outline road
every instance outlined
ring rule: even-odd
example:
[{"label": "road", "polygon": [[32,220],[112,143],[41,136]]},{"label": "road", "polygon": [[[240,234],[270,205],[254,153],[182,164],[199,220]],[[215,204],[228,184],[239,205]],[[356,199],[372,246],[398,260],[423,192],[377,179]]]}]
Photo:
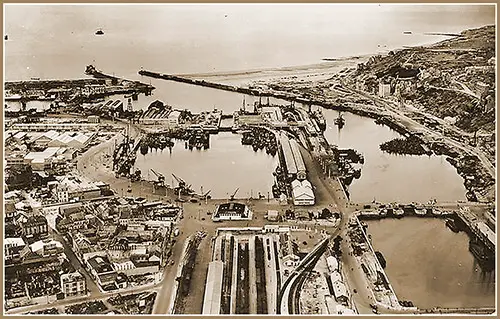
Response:
[{"label": "road", "polygon": [[[50,304],[33,305],[24,307],[15,308],[10,310],[5,313],[7,314],[24,314],[28,312],[33,312],[51,308],[56,307],[64,307],[85,302],[107,299],[107,298],[118,295],[118,292],[114,291],[115,292],[109,292],[101,293],[97,296],[89,295],[74,297],[58,300]],[[130,288],[119,292],[122,296],[126,295],[158,290],[159,284],[153,286],[145,286],[134,288]]]}]

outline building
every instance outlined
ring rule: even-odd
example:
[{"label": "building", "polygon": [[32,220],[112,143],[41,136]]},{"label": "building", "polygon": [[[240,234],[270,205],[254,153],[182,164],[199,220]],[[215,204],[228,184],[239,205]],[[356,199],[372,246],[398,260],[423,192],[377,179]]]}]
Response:
[{"label": "building", "polygon": [[295,161],[288,137],[284,134],[281,134],[280,138],[280,142],[283,156],[285,161],[286,169],[289,178],[293,178],[296,177],[297,173],[297,169]]},{"label": "building", "polygon": [[114,269],[108,258],[109,257],[96,255],[87,259],[86,263],[91,274],[95,278],[97,282],[100,286],[102,288],[109,285],[114,285],[117,277],[117,273]]},{"label": "building", "polygon": [[252,220],[252,212],[247,205],[239,203],[229,202],[231,203],[226,203],[218,205],[212,217],[213,221],[226,220]]},{"label": "building", "polygon": [[171,126],[175,126],[179,124],[179,120],[181,113],[179,110],[173,110],[168,114],[167,119],[167,124]]},{"label": "building", "polygon": [[72,273],[62,274],[60,277],[60,282],[61,290],[65,297],[81,295],[85,294],[87,290],[85,278],[80,272],[76,271]]},{"label": "building", "polygon": [[276,210],[268,210],[267,215],[267,219],[270,221],[278,221],[279,219],[279,212]]},{"label": "building", "polygon": [[52,239],[47,239],[45,240],[41,240],[37,241],[30,245],[30,248],[32,252],[38,255],[43,257],[47,257],[57,255],[65,250],[62,244],[58,241],[56,241]]},{"label": "building", "polygon": [[222,292],[223,275],[224,265],[223,261],[213,261],[209,263],[207,278],[206,281],[204,297],[202,315],[219,315],[220,311]]},{"label": "building", "polygon": [[386,97],[391,95],[391,84],[379,83],[379,88],[378,93],[379,97]]},{"label": "building", "polygon": [[34,215],[28,217],[25,221],[21,223],[21,229],[24,236],[29,238],[34,237],[44,237],[48,235],[48,224],[47,220],[44,216],[40,215]]},{"label": "building", "polygon": [[40,152],[31,152],[27,154],[24,158],[24,163],[31,166],[32,170],[37,171],[43,171],[52,168],[53,162],[55,162],[56,155],[61,151],[60,147],[47,147],[44,151]]},{"label": "building", "polygon": [[66,133],[59,134],[52,139],[48,144],[48,146],[55,147],[69,147],[75,149],[80,149],[86,147],[90,142],[93,138],[94,134],[86,134],[78,132],[64,132]]},{"label": "building", "polygon": [[295,139],[290,139],[289,141],[290,145],[293,155],[295,161],[295,165],[297,170],[297,177],[298,181],[305,180],[307,176],[306,173],[306,167],[302,156],[300,152],[299,145]]},{"label": "building", "polygon": [[299,206],[305,206],[314,205],[315,201],[315,197],[312,188],[312,186],[309,181],[305,180],[301,181],[295,179],[292,183],[292,191],[293,201],[294,205]]},{"label": "building", "polygon": [[337,267],[339,266],[338,261],[335,257],[331,256],[330,256],[326,258],[328,268],[331,273],[338,271],[339,268]]},{"label": "building", "polygon": [[344,284],[340,281],[337,281],[332,283],[333,291],[335,299],[338,302],[347,304],[348,298],[347,290]]},{"label": "building", "polygon": [[294,267],[298,265],[300,261],[300,257],[295,254],[296,248],[295,250],[294,243],[293,243],[289,232],[287,233],[281,233],[279,236],[281,250],[281,254],[283,259],[283,262],[286,267]]},{"label": "building", "polygon": [[92,116],[88,116],[88,121],[89,123],[93,123],[95,124],[100,123],[100,117],[96,115],[90,115]]},{"label": "building", "polygon": [[14,237],[16,238],[5,238],[4,243],[4,258],[6,262],[14,262],[19,260],[20,258],[20,253],[22,249],[26,246],[26,244],[23,239],[19,237]]},{"label": "building", "polygon": [[27,131],[48,131],[52,130],[59,131],[81,131],[79,130],[97,131],[100,125],[92,123],[61,123],[57,122],[55,123],[17,123],[13,125],[12,129],[16,130]]},{"label": "building", "polygon": [[104,85],[96,84],[91,84],[89,85],[85,85],[82,89],[81,91],[82,95],[83,95],[87,97],[95,95],[102,95],[106,93],[106,90]]},{"label": "building", "polygon": [[58,201],[62,203],[74,200],[90,199],[100,197],[103,191],[109,189],[109,185],[101,182],[95,183],[78,176],[65,176],[63,177],[58,177],[57,179],[58,183],[54,190],[58,199]]},{"label": "building", "polygon": [[36,136],[33,142],[35,146],[40,148],[47,147],[49,143],[53,140],[58,136],[59,136],[59,133],[53,130],[45,132],[44,133],[37,137]]}]

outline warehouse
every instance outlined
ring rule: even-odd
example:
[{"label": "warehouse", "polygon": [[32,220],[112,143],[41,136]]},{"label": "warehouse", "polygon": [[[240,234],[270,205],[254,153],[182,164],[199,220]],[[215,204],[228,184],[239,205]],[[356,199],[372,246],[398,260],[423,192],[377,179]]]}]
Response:
[{"label": "warehouse", "polygon": [[224,263],[221,261],[213,261],[209,263],[209,264],[204,297],[202,315],[219,315],[220,311],[222,291],[223,273],[223,267]]}]

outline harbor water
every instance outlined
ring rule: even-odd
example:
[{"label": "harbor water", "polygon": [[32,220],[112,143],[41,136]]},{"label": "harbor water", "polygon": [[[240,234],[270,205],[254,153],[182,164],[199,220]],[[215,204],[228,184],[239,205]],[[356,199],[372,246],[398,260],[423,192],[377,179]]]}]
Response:
[{"label": "harbor water", "polygon": [[445,226],[444,220],[413,217],[406,217],[402,219],[385,219],[374,221],[366,221],[374,249],[382,253],[387,262],[385,271],[392,286],[399,300],[411,300],[416,307],[423,308],[444,307],[448,308],[463,307],[495,307],[495,273],[483,273],[468,248],[469,236],[463,232],[455,233]]},{"label": "harbor water", "polygon": [[331,110],[323,110],[327,124],[325,135],[330,144],[338,145],[339,148],[353,148],[363,154],[365,158],[365,163],[362,168],[360,178],[353,181],[349,188],[351,200],[355,202],[370,202],[374,200],[387,203],[392,202],[426,202],[432,199],[450,202],[466,199],[465,195],[466,191],[463,180],[457,173],[455,168],[445,160],[445,156],[415,156],[390,154],[380,151],[379,144],[400,137],[400,134],[385,126],[375,124],[374,120],[349,113],[343,113],[346,125],[340,131],[333,121],[339,116],[339,112]]},{"label": "harbor water", "polygon": [[163,150],[154,150],[145,155],[138,153],[135,166],[141,170],[143,175],[146,179],[155,180],[155,175],[149,170],[152,169],[165,175],[167,183],[176,187],[177,183],[172,175],[173,174],[185,180],[196,193],[211,191],[212,198],[228,198],[238,188],[235,198],[258,198],[259,193],[267,198],[268,192],[272,198],[273,172],[277,164],[277,157],[273,157],[262,150],[254,152],[250,145],[241,145],[241,136],[234,133],[222,132],[210,137],[210,148],[206,150],[186,149],[183,141],[176,141],[171,151],[167,148]]}]

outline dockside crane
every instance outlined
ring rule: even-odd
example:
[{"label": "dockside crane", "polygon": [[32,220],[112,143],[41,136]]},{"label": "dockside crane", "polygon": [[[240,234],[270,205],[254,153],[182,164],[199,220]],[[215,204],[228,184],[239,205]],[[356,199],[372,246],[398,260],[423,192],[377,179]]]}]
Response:
[{"label": "dockside crane", "polygon": [[154,182],[156,186],[164,187],[165,185],[165,176],[163,174],[159,173],[152,169],[150,169],[155,176],[157,177],[157,181]]},{"label": "dockside crane", "polygon": [[172,175],[178,183],[178,187],[176,188],[179,192],[179,196],[181,194],[188,195],[192,194],[194,192],[191,188],[191,184],[189,185],[182,179],[174,174],[172,174]]},{"label": "dockside crane", "polygon": [[234,201],[234,198],[239,189],[239,187],[237,188],[236,189],[232,195],[231,194],[229,200],[232,201]]}]

